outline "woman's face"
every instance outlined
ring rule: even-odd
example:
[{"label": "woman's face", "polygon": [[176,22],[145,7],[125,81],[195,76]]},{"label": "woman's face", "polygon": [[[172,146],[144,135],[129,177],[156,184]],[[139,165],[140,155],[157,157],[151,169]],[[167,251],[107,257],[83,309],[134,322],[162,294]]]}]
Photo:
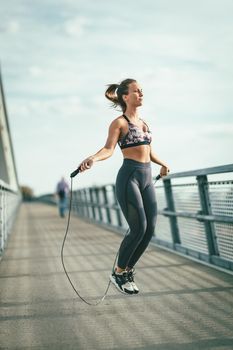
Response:
[{"label": "woman's face", "polygon": [[128,94],[126,95],[124,95],[124,99],[127,106],[129,106],[138,107],[142,105],[143,100],[143,96],[142,89],[138,83],[136,82],[132,82],[134,83],[129,84],[128,89]]}]

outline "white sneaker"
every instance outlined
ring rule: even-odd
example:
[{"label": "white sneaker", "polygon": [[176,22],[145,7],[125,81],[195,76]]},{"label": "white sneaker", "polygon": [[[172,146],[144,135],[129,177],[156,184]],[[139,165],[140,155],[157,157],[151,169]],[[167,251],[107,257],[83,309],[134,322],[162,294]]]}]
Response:
[{"label": "white sneaker", "polygon": [[113,272],[111,276],[110,274],[110,279],[111,281],[116,287],[119,291],[125,294],[134,294],[135,292],[133,287],[129,281],[128,278],[128,272],[126,271],[124,271],[120,273]]},{"label": "white sneaker", "polygon": [[134,274],[135,276],[134,269],[130,269],[132,270],[127,271],[128,275],[128,280],[133,288],[134,290],[134,294],[138,294],[139,292],[139,290],[134,280]]}]

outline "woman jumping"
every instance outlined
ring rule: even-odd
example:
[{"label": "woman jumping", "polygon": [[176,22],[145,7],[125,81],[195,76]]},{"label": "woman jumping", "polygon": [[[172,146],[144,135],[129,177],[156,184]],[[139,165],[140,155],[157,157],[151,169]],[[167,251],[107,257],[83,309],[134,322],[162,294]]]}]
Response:
[{"label": "woman jumping", "polygon": [[143,93],[141,88],[135,79],[125,79],[119,84],[113,84],[109,85],[105,93],[106,98],[113,102],[114,107],[121,107],[123,114],[112,121],[109,128],[109,133],[105,146],[95,154],[83,160],[79,166],[81,172],[91,168],[94,162],[104,160],[112,156],[117,142],[122,151],[123,157],[123,164],[118,173],[116,181],[116,196],[122,211],[129,226],[129,232],[124,238],[120,246],[118,259],[116,268],[110,277],[111,282],[123,293],[130,294],[137,294],[139,290],[134,280],[134,267],[146,249],[153,235],[155,228],[157,213],[157,206],[155,194],[155,190],[152,179],[151,162],[161,165],[160,175],[165,176],[169,173],[169,168],[163,161],[159,160],[153,151],[151,146],[152,136],[148,126],[139,116],[138,109],[142,104],[143,100]]}]

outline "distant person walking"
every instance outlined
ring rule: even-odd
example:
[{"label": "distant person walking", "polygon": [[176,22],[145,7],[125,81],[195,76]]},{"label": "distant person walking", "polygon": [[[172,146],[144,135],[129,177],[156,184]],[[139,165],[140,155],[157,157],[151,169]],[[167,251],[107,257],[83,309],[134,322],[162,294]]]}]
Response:
[{"label": "distant person walking", "polygon": [[56,189],[56,193],[58,197],[58,203],[59,213],[60,217],[65,217],[65,213],[67,208],[67,198],[69,191],[69,186],[63,176],[60,181],[58,183]]},{"label": "distant person walking", "polygon": [[110,84],[104,95],[112,102],[114,107],[120,107],[123,113],[111,122],[108,137],[104,147],[95,154],[83,160],[80,165],[80,171],[84,171],[92,167],[94,162],[103,160],[108,158],[112,155],[117,143],[121,149],[124,158],[123,163],[118,173],[116,181],[116,193],[118,201],[129,226],[129,232],[124,238],[120,246],[117,265],[115,270],[110,276],[111,282],[116,286],[119,291],[129,294],[134,294],[140,292],[134,280],[134,267],[146,249],[152,237],[155,227],[157,212],[157,206],[154,185],[152,179],[151,162],[161,165],[160,176],[166,176],[169,171],[168,166],[162,161],[158,159],[151,146],[152,137],[151,132],[147,124],[139,117],[138,108],[143,104],[143,93],[141,88],[135,79],[127,79],[118,84]]}]

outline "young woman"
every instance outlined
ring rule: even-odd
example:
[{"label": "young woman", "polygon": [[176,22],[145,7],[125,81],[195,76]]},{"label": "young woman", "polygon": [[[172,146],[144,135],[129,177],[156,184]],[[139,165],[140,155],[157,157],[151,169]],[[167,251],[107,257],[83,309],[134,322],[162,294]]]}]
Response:
[{"label": "young woman", "polygon": [[123,114],[118,117],[110,124],[108,137],[105,146],[95,154],[86,158],[79,166],[81,172],[91,168],[94,162],[103,160],[109,158],[113,154],[116,144],[121,148],[124,160],[123,164],[118,173],[116,181],[116,195],[120,206],[129,226],[129,232],[124,238],[120,246],[117,267],[110,277],[111,282],[122,292],[128,294],[134,294],[140,292],[134,280],[134,266],[145,251],[152,237],[155,227],[157,212],[157,207],[151,169],[151,162],[161,165],[160,176],[166,176],[169,171],[168,166],[162,161],[157,158],[151,147],[152,136],[148,126],[139,116],[138,109],[142,104],[143,100],[143,93],[141,88],[135,79],[125,79],[119,84],[110,84],[104,95],[112,102],[114,107],[120,106],[122,110]]}]

